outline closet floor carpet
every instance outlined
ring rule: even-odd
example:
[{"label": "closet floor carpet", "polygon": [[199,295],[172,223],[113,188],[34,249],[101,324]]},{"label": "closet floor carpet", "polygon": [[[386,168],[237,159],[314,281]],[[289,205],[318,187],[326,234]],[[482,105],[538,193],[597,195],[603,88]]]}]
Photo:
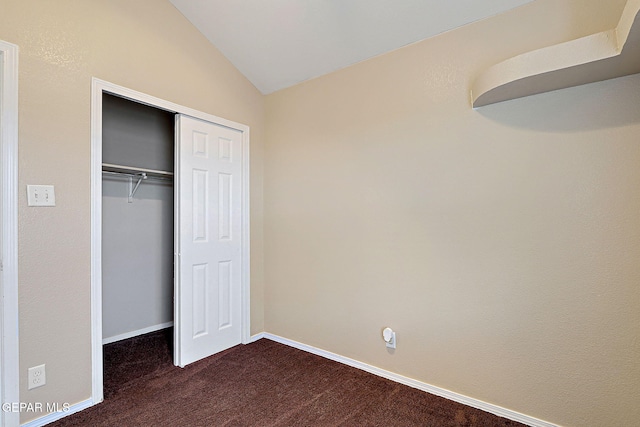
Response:
[{"label": "closet floor carpet", "polygon": [[105,402],[57,421],[49,426],[350,426],[523,426],[518,423],[387,380],[354,368],[265,339],[246,345],[240,345],[181,369],[172,365],[170,333],[167,329],[105,346]]}]

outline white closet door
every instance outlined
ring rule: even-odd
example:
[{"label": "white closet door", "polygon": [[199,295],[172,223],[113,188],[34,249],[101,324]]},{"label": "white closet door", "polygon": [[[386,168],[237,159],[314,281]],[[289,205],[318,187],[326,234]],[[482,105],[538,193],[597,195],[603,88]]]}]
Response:
[{"label": "white closet door", "polygon": [[242,217],[241,213],[242,187],[242,132],[180,114],[177,119],[176,182],[175,218],[176,272],[175,330],[174,361],[176,365],[183,366],[241,343],[241,267]]}]

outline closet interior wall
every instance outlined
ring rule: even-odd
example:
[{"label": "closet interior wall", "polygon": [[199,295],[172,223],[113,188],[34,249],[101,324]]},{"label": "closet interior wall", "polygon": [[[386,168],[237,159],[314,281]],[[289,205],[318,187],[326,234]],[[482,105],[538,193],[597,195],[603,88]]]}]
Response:
[{"label": "closet interior wall", "polygon": [[[106,343],[173,325],[173,283],[174,273],[173,258],[174,196],[172,180],[146,179],[141,182],[131,202],[129,202],[129,180],[127,176],[103,173],[102,220],[102,266],[103,342]],[[102,126],[103,163],[174,172],[174,114],[104,93]]]}]

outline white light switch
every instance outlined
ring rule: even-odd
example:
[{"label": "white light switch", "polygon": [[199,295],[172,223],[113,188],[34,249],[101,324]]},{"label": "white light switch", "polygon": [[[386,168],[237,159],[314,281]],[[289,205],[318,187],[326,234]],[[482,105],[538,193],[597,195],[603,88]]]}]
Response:
[{"label": "white light switch", "polygon": [[55,206],[55,194],[53,185],[27,185],[28,206]]}]

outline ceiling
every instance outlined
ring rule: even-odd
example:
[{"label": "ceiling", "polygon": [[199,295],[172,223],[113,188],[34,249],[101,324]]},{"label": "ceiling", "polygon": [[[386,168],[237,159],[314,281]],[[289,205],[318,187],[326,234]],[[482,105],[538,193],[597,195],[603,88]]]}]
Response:
[{"label": "ceiling", "polygon": [[202,32],[257,88],[264,95],[334,71],[426,38],[505,11],[532,1],[528,0],[170,0],[178,10]]}]

